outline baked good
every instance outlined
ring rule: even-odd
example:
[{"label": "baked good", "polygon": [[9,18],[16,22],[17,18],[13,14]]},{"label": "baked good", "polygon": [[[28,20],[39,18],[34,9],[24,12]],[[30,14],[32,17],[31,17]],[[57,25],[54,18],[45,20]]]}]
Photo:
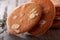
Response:
[{"label": "baked good", "polygon": [[35,26],[33,25],[36,25],[39,21],[42,13],[42,9],[40,5],[41,4],[37,4],[32,2],[30,3],[25,3],[21,5],[20,5],[14,9],[8,17],[7,20],[7,28],[11,34],[17,35],[15,34],[21,34],[28,31],[33,27]]},{"label": "baked good", "polygon": [[36,36],[37,35],[41,35],[45,33],[52,25],[53,21],[55,17],[55,8],[53,4],[50,0],[37,0],[39,1],[35,0],[30,0],[30,2],[32,2],[40,4],[43,8],[42,7],[43,11],[42,16],[40,21],[37,25],[37,26],[32,28],[28,33],[30,33],[32,35]]}]

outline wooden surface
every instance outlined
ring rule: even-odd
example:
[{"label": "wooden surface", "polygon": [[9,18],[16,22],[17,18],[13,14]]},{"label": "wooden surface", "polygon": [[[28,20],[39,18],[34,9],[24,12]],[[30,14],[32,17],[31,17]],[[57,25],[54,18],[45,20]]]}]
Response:
[{"label": "wooden surface", "polygon": [[[44,35],[35,37],[30,35],[24,34],[19,37],[9,34],[9,33],[6,27],[6,24],[2,24],[4,25],[0,26],[0,40],[60,40],[60,28],[57,28],[49,29]],[[0,0],[0,19],[2,20],[6,20],[7,17],[5,16],[8,16],[13,9],[17,6],[28,1],[29,0],[7,0],[3,1],[5,0]]]}]

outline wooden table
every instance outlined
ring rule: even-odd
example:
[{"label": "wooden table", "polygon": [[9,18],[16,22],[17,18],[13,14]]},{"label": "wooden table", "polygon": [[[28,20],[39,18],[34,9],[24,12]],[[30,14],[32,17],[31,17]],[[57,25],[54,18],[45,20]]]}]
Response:
[{"label": "wooden table", "polygon": [[[1,26],[0,29],[0,40],[60,40],[60,28],[57,28],[49,29],[44,35],[36,37],[29,35],[25,34],[20,37],[15,36],[10,34],[9,33],[6,27],[6,24],[3,25],[5,26]],[[0,0],[0,18],[1,17],[0,19],[2,19],[6,20],[7,15],[9,15],[9,14],[14,8],[22,3],[24,3],[28,1],[29,0]],[[4,17],[1,16],[2,15],[4,15]]]}]

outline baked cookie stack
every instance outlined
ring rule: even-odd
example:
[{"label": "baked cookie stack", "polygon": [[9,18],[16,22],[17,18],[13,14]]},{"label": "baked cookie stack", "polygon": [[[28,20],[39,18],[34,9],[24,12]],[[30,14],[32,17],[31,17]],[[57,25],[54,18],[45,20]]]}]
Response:
[{"label": "baked cookie stack", "polygon": [[[37,0],[39,1],[35,0],[30,0],[30,2],[24,3],[15,8],[10,14],[7,18],[7,23],[6,21],[7,25],[7,28],[11,34],[15,35],[19,35],[25,33],[26,32],[34,36],[41,35],[45,33],[45,31],[46,33],[48,29],[52,27],[53,23],[54,20],[59,18],[56,18],[56,12],[55,7],[52,1],[50,0]],[[58,9],[59,9],[59,8],[58,7]]]},{"label": "baked cookie stack", "polygon": [[56,13],[56,15],[52,26],[55,27],[60,27],[60,0],[51,0],[55,7]]}]

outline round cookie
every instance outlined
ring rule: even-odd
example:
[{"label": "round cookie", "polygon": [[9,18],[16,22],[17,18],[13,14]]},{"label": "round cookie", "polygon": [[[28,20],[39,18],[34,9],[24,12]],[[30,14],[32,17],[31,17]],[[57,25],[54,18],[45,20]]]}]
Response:
[{"label": "round cookie", "polygon": [[56,16],[55,19],[55,20],[59,20],[60,22],[60,16]]},{"label": "round cookie", "polygon": [[14,9],[10,15],[8,16],[7,21],[7,27],[10,33],[16,35],[16,34],[20,34],[28,31],[33,27],[35,26],[33,25],[36,25],[39,21],[41,16],[42,10],[40,4],[32,3],[25,3],[21,5]]},{"label": "round cookie", "polygon": [[49,0],[37,0],[39,1],[35,0],[31,0],[30,2],[38,3],[39,4],[43,7],[43,11],[42,16],[40,21],[37,25],[37,26],[32,28],[31,31],[27,32],[30,33],[32,35],[36,36],[37,35],[41,35],[45,33],[51,26],[55,17],[55,8],[51,1]]}]

